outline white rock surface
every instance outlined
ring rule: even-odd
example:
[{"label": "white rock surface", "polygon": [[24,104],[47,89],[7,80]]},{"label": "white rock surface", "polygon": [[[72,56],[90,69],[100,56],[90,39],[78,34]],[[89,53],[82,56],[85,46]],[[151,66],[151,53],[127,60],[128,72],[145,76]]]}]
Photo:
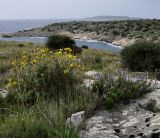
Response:
[{"label": "white rock surface", "polygon": [[87,73],[86,71],[84,75],[88,77],[91,77],[95,79],[99,79],[102,74],[101,72],[93,71],[88,71]]},{"label": "white rock surface", "polygon": [[140,101],[138,98],[137,102],[139,105],[141,107],[148,110],[155,111],[160,111],[160,89],[157,89],[153,91],[153,92],[148,94],[140,99]]},{"label": "white rock surface", "polygon": [[93,83],[94,85],[95,80],[89,79],[84,79],[84,85],[88,88],[92,88]]},{"label": "white rock surface", "polygon": [[[95,111],[95,114],[85,122],[79,134],[79,138],[160,138],[160,113],[147,110],[141,106],[145,106],[149,103],[148,102],[153,104],[155,107],[159,107],[160,101],[160,90],[158,89],[148,94],[144,97],[137,100],[132,101],[129,105],[119,104],[117,108],[109,111],[110,110],[99,110]],[[154,105],[153,103],[152,101],[154,101]],[[142,105],[140,105],[141,102]]]},{"label": "white rock surface", "polygon": [[7,90],[0,89],[0,96],[1,94],[2,98],[6,98],[8,95],[9,94]]},{"label": "white rock surface", "polygon": [[85,116],[84,118],[85,112],[86,111],[80,111],[82,112],[78,112],[76,113],[71,115],[71,117],[67,119],[66,123],[68,126],[77,127],[82,124],[82,121],[83,123]]}]

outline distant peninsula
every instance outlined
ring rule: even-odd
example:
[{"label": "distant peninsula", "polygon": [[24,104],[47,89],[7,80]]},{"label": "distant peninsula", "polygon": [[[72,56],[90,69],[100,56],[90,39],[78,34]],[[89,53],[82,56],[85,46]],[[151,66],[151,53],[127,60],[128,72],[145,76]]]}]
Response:
[{"label": "distant peninsula", "polygon": [[56,34],[65,34],[75,39],[91,39],[108,42],[118,45],[126,46],[133,43],[138,40],[141,39],[149,40],[158,41],[160,40],[160,20],[156,19],[150,20],[152,19],[145,19],[131,18],[123,16],[117,17],[108,18],[103,16],[97,16],[99,17],[86,18],[82,20],[71,21],[60,23],[56,23],[48,25],[44,27],[38,28],[34,28],[29,30],[25,30],[14,33],[13,36],[23,36],[36,37],[34,36],[47,37]]}]

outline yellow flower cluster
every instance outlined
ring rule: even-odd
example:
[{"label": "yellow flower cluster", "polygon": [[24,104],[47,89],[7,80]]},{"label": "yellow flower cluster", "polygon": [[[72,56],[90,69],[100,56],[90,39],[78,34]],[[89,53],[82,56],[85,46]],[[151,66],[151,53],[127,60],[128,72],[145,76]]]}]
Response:
[{"label": "yellow flower cluster", "polygon": [[17,83],[18,82],[12,79],[9,79],[6,87],[8,89],[10,89],[16,86]]},{"label": "yellow flower cluster", "polygon": [[[12,74],[16,74],[15,77],[20,76],[22,76],[23,73],[28,74],[30,74],[27,72],[34,72],[37,67],[43,65],[52,66],[56,63],[57,65],[57,63],[64,69],[63,71],[66,75],[73,70],[78,69],[83,69],[83,65],[79,59],[78,61],[78,57],[73,55],[73,53],[72,49],[68,48],[60,49],[56,51],[50,51],[49,49],[45,48],[36,48],[35,50],[29,51],[23,51],[21,56],[10,62],[12,67],[10,73],[12,70]],[[8,89],[15,86],[16,85],[16,81],[13,81],[11,78],[8,82],[7,87]],[[20,79],[22,78],[18,78],[16,80]]]}]

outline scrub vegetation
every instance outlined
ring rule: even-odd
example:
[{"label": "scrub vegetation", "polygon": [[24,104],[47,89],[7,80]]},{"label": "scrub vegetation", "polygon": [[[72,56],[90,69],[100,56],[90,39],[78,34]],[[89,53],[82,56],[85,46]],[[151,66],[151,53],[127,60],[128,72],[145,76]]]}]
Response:
[{"label": "scrub vegetation", "polygon": [[[88,49],[81,49],[81,53],[76,53],[72,47],[59,47],[55,48],[54,45],[37,45],[30,43],[0,42],[0,88],[8,91],[9,93],[6,98],[0,97],[0,137],[3,138],[77,138],[79,127],[71,127],[66,124],[66,120],[73,113],[80,111],[85,111],[86,115],[89,115],[98,105],[105,105],[106,108],[113,108],[118,103],[128,101],[130,99],[134,99],[144,95],[152,90],[151,84],[146,82],[146,79],[137,80],[127,79],[128,73],[121,74],[118,69],[122,67],[121,63],[122,63],[120,54],[109,53],[104,51]],[[95,81],[89,89],[84,83],[84,79],[91,79],[84,76],[85,72],[92,70],[98,71],[103,73]],[[60,43],[63,43],[60,38]]]},{"label": "scrub vegetation", "polygon": [[146,19],[142,20],[132,20],[118,21],[98,22],[89,22],[85,21],[61,23],[57,23],[53,24],[40,28],[34,28],[30,30],[21,31],[13,35],[22,36],[50,36],[54,34],[67,34],[71,36],[72,37],[76,37],[81,38],[86,37],[94,39],[102,40],[104,41],[111,42],[115,40],[119,40],[123,39],[132,40],[136,41],[137,40],[147,39],[148,40],[156,41],[160,39],[160,20],[155,19],[153,20]]}]

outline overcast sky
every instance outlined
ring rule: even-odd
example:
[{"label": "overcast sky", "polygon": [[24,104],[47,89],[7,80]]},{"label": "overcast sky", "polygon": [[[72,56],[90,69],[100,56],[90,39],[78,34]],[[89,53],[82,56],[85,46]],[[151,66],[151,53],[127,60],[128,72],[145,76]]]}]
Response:
[{"label": "overcast sky", "polygon": [[121,16],[141,17],[150,18],[160,18],[160,0],[0,0],[0,19],[39,19],[68,18],[78,18],[96,16],[102,15]]}]

